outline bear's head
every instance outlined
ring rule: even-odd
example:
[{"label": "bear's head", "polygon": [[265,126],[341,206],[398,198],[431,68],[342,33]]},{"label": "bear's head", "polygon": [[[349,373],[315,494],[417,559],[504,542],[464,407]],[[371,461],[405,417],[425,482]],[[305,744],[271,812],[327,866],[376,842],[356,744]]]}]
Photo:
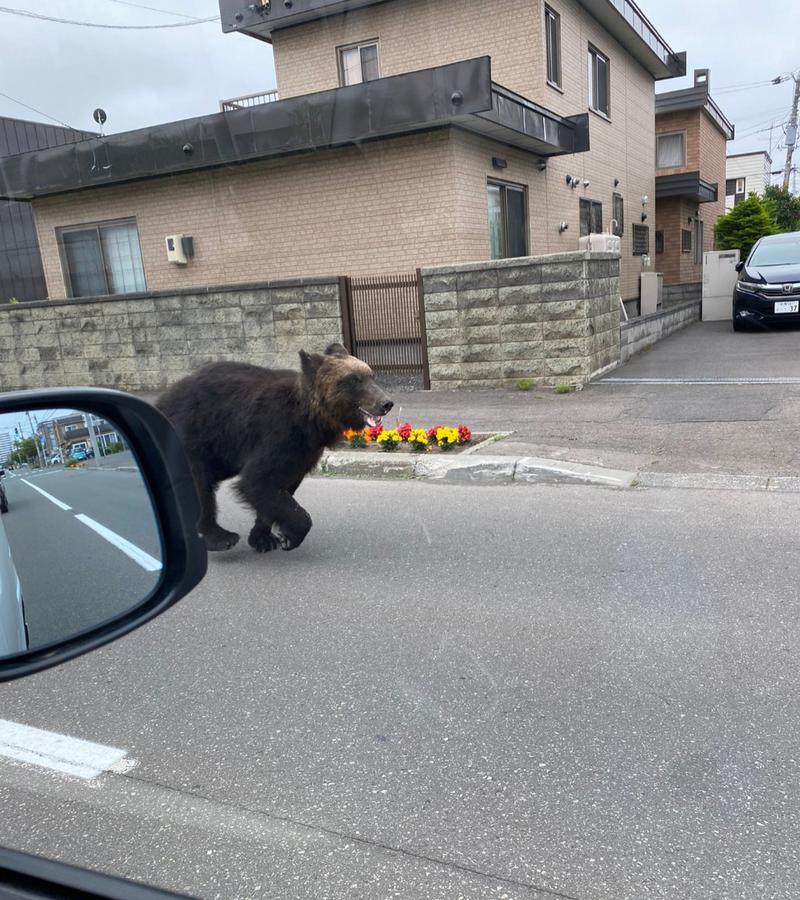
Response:
[{"label": "bear's head", "polygon": [[313,416],[336,432],[351,429],[358,430],[366,426],[380,424],[380,419],[392,409],[393,403],[377,383],[370,366],[352,355],[340,344],[331,344],[323,354],[311,354],[300,351],[303,384],[308,396]]}]

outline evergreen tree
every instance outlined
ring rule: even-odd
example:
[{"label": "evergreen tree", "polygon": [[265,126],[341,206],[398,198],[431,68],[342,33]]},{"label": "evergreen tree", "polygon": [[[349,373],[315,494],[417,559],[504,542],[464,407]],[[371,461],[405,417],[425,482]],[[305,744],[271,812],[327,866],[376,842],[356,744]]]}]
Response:
[{"label": "evergreen tree", "polygon": [[752,192],[747,198],[735,206],[730,212],[719,219],[715,225],[716,248],[720,250],[741,249],[741,260],[746,259],[755,242],[763,236],[778,233],[778,229],[765,202]]}]

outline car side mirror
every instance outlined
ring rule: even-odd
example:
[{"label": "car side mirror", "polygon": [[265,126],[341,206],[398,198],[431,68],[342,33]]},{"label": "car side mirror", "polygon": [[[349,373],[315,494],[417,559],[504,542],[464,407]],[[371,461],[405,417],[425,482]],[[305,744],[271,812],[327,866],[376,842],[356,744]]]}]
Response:
[{"label": "car side mirror", "polygon": [[735,264],[735,270],[739,273],[741,272],[745,265],[744,261],[740,261]]},{"label": "car side mirror", "polygon": [[83,388],[0,393],[0,462],[12,467],[0,487],[0,683],[57,665],[119,638],[165,611],[198,584],[206,572],[206,544],[198,534],[199,504],[189,465],[175,430],[158,410],[134,396],[110,390]]}]

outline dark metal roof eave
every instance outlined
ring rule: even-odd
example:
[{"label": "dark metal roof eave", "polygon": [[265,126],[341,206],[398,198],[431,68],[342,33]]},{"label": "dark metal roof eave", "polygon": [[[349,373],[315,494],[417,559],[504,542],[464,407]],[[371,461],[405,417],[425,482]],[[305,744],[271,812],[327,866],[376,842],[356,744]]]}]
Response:
[{"label": "dark metal roof eave", "polygon": [[709,93],[707,87],[701,86],[657,94],[655,102],[655,110],[656,116],[677,112],[701,109],[708,115],[712,122],[728,140],[733,140],[735,135],[735,126],[727,118]]},{"label": "dark metal roof eave", "polygon": [[718,201],[718,184],[708,182],[701,178],[698,171],[668,175],[656,176],[655,183],[655,189],[656,200],[662,199],[681,198],[689,199],[699,203],[714,202]]},{"label": "dark metal roof eave", "polygon": [[183,121],[0,160],[0,198],[29,199],[172,175],[184,174],[249,162],[347,146],[454,125],[541,156],[580,152],[588,148],[588,115],[562,118],[491,82],[490,58],[484,57],[241,110]]}]

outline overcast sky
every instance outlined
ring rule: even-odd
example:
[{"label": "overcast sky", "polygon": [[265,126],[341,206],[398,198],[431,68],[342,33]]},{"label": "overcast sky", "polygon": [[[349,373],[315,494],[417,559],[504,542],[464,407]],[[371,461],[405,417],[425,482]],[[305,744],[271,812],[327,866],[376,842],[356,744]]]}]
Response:
[{"label": "overcast sky", "polygon": [[[77,128],[93,129],[92,110],[101,105],[108,113],[107,131],[120,131],[217,111],[219,99],[275,87],[270,45],[252,38],[222,33],[218,22],[154,31],[121,31],[93,29],[46,22],[0,13],[0,91]],[[768,148],[770,121],[776,124],[773,139],[774,170],[782,165],[784,151],[775,149],[784,137],[780,125],[786,120],[792,96],[792,83],[726,92],[728,86],[765,81],[785,71],[800,68],[797,0],[763,0],[758,9],[751,0],[641,0],[639,4],[675,51],[688,50],[688,69],[707,67],[712,70],[712,94],[736,127],[737,139],[729,148],[729,153]],[[143,5],[174,12],[173,16],[128,5],[116,0],[4,0],[10,6],[58,17],[117,24],[163,24],[219,14],[217,0],[128,0]],[[0,114],[44,121],[49,119],[0,96]],[[690,78],[659,83],[658,90],[670,90],[691,84]],[[429,0],[445,5],[448,0]]]}]

